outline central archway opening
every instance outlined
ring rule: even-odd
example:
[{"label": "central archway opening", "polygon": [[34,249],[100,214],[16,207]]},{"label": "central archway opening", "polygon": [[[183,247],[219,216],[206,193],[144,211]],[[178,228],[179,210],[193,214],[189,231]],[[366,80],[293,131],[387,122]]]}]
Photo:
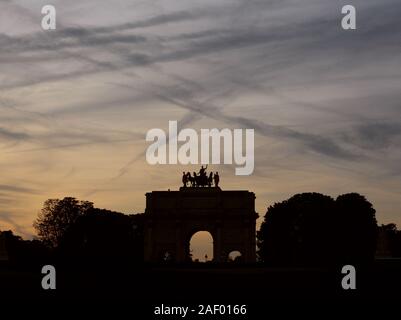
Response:
[{"label": "central archway opening", "polygon": [[213,260],[213,237],[209,232],[205,231],[199,231],[192,235],[189,245],[190,253],[190,257],[193,262],[209,262]]}]

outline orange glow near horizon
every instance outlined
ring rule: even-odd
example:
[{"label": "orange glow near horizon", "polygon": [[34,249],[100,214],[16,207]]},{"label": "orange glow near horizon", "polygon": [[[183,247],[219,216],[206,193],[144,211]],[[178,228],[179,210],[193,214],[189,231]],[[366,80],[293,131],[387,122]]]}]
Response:
[{"label": "orange glow near horizon", "polygon": [[[192,255],[192,260],[201,262],[212,261],[213,259],[213,240],[212,236],[209,232],[205,231],[199,231],[194,234],[191,238],[190,243],[190,252]],[[207,255],[207,260],[205,259]]]}]

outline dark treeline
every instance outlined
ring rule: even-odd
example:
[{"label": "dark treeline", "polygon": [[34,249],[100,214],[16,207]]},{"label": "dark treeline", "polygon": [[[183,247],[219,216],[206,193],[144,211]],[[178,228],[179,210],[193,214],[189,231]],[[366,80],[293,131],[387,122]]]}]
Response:
[{"label": "dark treeline", "polygon": [[342,195],[334,199],[332,197],[317,193],[305,193],[296,195],[285,201],[275,204],[268,208],[265,218],[257,235],[259,250],[259,258],[264,262],[268,263],[289,265],[308,264],[316,265],[342,263],[365,263],[373,260],[375,256],[377,235],[378,229],[373,206],[362,196],[355,193]]},{"label": "dark treeline", "polygon": [[2,241],[5,245],[8,260],[13,264],[39,264],[57,261],[62,263],[77,262],[100,262],[104,263],[121,261],[143,262],[143,214],[128,215],[104,209],[95,208],[91,202],[78,200],[69,196],[63,199],[50,199],[46,201],[34,224],[37,235],[36,239],[31,241],[24,240],[10,231],[1,232]]},{"label": "dark treeline", "polygon": [[[392,224],[377,226],[374,207],[362,196],[355,193],[341,195],[335,199],[318,193],[302,193],[269,207],[257,236],[259,262],[269,265],[327,265],[341,263],[364,263],[372,261],[375,255],[389,257],[401,256],[401,232]],[[50,199],[46,201],[34,224],[37,235],[36,240],[25,240],[9,231],[0,232],[0,240],[6,249],[8,261],[17,264],[23,264],[47,261],[58,261],[63,262],[80,261],[87,262],[128,261],[138,264],[143,263],[144,237],[144,214],[129,215],[104,209],[95,208],[92,202],[78,200],[69,196],[63,199]]]},{"label": "dark treeline", "polygon": [[42,242],[38,240],[24,240],[19,236],[15,235],[11,230],[7,231],[0,231],[0,261],[5,260],[9,261],[14,264],[19,265],[28,265],[32,263],[46,260],[50,256],[50,251],[48,247]]}]

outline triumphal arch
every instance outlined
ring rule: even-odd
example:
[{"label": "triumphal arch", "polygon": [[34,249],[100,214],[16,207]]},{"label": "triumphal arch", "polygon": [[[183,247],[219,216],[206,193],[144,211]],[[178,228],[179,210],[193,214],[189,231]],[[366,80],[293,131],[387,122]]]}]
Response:
[{"label": "triumphal arch", "polygon": [[238,190],[231,190],[223,191],[217,186],[206,185],[200,186],[192,185],[188,186],[183,176],[184,186],[178,191],[154,191],[146,194],[145,227],[145,262],[159,262],[168,257],[173,261],[180,263],[190,261],[189,242],[192,236],[199,231],[208,231],[213,237],[213,261],[217,263],[227,261],[228,254],[233,251],[239,251],[242,255],[242,261],[246,263],[254,263],[256,259],[255,235],[257,214],[255,210],[255,196],[253,192]]}]

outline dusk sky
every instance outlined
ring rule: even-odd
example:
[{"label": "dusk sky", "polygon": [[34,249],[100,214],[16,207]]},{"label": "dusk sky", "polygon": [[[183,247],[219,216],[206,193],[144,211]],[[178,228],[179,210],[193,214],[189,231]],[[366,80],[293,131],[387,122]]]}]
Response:
[{"label": "dusk sky", "polygon": [[[220,172],[222,190],[241,189],[255,192],[257,211],[262,218],[268,206],[298,193],[316,191],[336,197],[342,193],[357,192],[366,196],[376,209],[379,223],[395,222],[401,227],[401,2],[397,0],[212,0],[153,0],[139,1],[117,0],[54,1],[22,0],[0,0],[0,230],[11,230],[27,239],[34,235],[32,224],[46,199],[70,196],[94,202],[95,206],[125,213],[139,213],[145,210],[145,193],[154,190],[176,190],[181,186],[181,172],[199,170],[199,166],[165,165],[150,166],[146,161],[145,153],[149,143],[145,141],[147,130],[154,128],[168,129],[168,120],[177,120],[179,128],[232,128],[255,129],[255,172],[250,176],[234,176],[235,165],[212,165],[209,169]],[[57,12],[57,30],[45,31],[41,29],[41,8],[47,4],[55,5]],[[355,5],[357,12],[357,30],[341,29],[341,7],[346,4]]]}]

